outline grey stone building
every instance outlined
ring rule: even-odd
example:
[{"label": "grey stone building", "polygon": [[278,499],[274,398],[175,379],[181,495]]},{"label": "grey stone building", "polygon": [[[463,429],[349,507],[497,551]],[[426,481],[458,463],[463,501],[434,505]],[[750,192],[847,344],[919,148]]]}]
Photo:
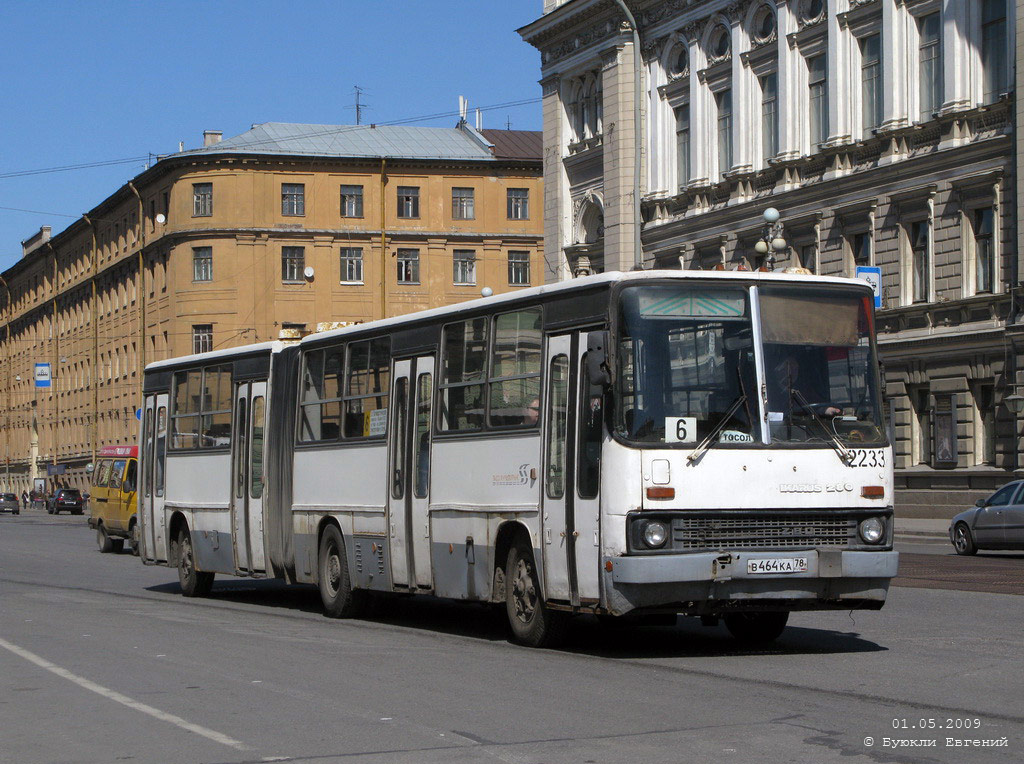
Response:
[{"label": "grey stone building", "polygon": [[899,511],[906,516],[946,517],[1015,474],[1022,462],[1017,403],[1024,403],[1021,309],[1016,157],[1024,151],[1015,130],[1014,61],[1022,37],[1020,0],[544,0],[542,16],[519,33],[541,52],[545,156],[545,261],[549,281],[594,271],[641,267],[755,269],[769,265],[754,247],[764,235],[763,211],[770,206],[781,211],[786,245],[775,265],[805,268],[818,274],[855,277],[860,269],[880,268],[881,305],[877,317],[896,460]]}]

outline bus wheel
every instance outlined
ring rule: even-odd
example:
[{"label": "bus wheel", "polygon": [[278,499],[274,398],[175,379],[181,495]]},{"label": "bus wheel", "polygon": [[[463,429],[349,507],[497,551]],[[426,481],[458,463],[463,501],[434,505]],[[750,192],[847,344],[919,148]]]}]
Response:
[{"label": "bus wheel", "polygon": [[544,604],[537,577],[532,551],[519,540],[510,549],[506,567],[506,610],[514,641],[525,646],[544,647],[556,645],[563,633],[566,621],[566,614],[548,609]]},{"label": "bus wheel", "polygon": [[105,530],[104,526],[101,523],[97,528],[97,542],[100,553],[109,553],[113,551],[113,541]]},{"label": "bus wheel", "polygon": [[137,522],[133,522],[130,531],[130,536],[131,552],[133,556],[140,556],[140,542],[139,527]]},{"label": "bus wheel", "polygon": [[363,610],[366,602],[366,591],[352,589],[343,539],[340,531],[335,525],[329,525],[324,529],[319,548],[319,568],[318,585],[325,616],[332,618],[350,618],[358,616]]},{"label": "bus wheel", "polygon": [[188,530],[182,530],[178,542],[178,565],[179,579],[183,596],[192,597],[204,596],[210,592],[215,575],[211,572],[196,571],[194,554]]},{"label": "bus wheel", "polygon": [[734,638],[741,642],[749,644],[766,644],[772,642],[780,636],[788,621],[789,613],[784,611],[768,612],[732,613],[724,615],[725,625]]}]

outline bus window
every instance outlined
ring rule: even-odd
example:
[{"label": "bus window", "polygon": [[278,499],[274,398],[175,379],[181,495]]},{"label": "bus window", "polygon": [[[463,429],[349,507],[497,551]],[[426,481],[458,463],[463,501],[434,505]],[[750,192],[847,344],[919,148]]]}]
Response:
[{"label": "bus window", "polygon": [[408,378],[400,378],[397,382],[396,389],[395,412],[393,446],[393,455],[392,498],[399,499],[404,498],[405,472],[405,460],[406,454],[405,441],[407,414]]},{"label": "bus window", "polygon": [[109,479],[110,467],[110,460],[102,460],[97,467],[95,473],[95,480],[94,485],[98,487],[106,487]]},{"label": "bus window", "polygon": [[263,488],[263,458],[265,415],[265,400],[263,396],[253,397],[251,410],[252,422],[252,431],[250,449],[251,468],[250,473],[250,494],[252,498],[261,498]]},{"label": "bus window", "polygon": [[416,423],[416,431],[413,446],[415,450],[414,462],[417,466],[414,492],[415,498],[426,498],[428,492],[430,465],[430,410],[432,398],[432,375],[428,373],[419,375],[417,384]]},{"label": "bus window", "polygon": [[113,461],[109,479],[108,482],[108,487],[116,490],[120,490],[124,471],[127,462],[123,459],[119,459]]},{"label": "bus window", "polygon": [[540,396],[542,361],[541,313],[538,308],[497,315],[494,321],[494,338],[492,347],[490,377],[489,425],[493,427],[508,426],[536,426],[538,418],[530,415],[530,406],[536,406]]},{"label": "bus window", "polygon": [[548,395],[548,410],[547,419],[548,423],[547,445],[546,494],[548,498],[557,499],[564,497],[566,458],[565,450],[566,446],[568,378],[568,359],[566,355],[557,355],[551,362]]},{"label": "bus window", "polygon": [[136,487],[137,461],[133,459],[128,462],[126,471],[122,487],[122,492],[127,493],[135,492]]},{"label": "bus window", "polygon": [[[584,372],[580,377],[581,385],[580,394],[577,459],[577,490],[580,498],[595,499],[598,493],[600,476],[600,455],[602,444],[602,435],[603,397],[600,389],[592,387],[587,376]],[[586,356],[582,367],[586,368]]]},{"label": "bus window", "polygon": [[343,436],[347,438],[372,437],[384,437],[386,433],[388,401],[388,393],[390,386],[390,338],[385,337],[359,342],[353,342],[348,345],[348,369],[345,388]]},{"label": "bus window", "polygon": [[[153,430],[153,409],[149,407],[146,411],[144,429],[145,434],[144,439],[144,447],[143,458],[148,460],[152,456]],[[152,468],[146,468],[143,478],[144,494],[147,498],[152,495]]]},{"label": "bus window", "polygon": [[157,413],[156,440],[156,444],[154,464],[155,482],[155,493],[158,498],[164,496],[164,460],[166,449],[167,427],[167,410],[166,406],[160,406]]}]

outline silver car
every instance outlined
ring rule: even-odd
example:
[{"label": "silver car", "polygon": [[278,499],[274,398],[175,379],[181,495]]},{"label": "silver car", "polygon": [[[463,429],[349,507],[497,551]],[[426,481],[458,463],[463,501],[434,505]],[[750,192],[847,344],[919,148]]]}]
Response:
[{"label": "silver car", "polygon": [[975,507],[957,514],[951,521],[948,535],[958,555],[973,555],[980,549],[990,550],[1007,549],[1024,549],[1024,481],[1014,481],[1002,487],[986,499],[979,499]]},{"label": "silver car", "polygon": [[18,497],[13,493],[2,493],[0,496],[0,512],[6,511],[10,511],[15,515],[20,514],[20,503]]}]

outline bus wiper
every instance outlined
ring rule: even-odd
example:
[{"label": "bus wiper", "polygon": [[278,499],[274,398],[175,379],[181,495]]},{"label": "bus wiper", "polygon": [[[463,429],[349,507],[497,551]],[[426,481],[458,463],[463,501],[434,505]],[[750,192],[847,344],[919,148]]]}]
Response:
[{"label": "bus wiper", "polygon": [[846,448],[835,434],[825,423],[810,405],[799,390],[794,388],[791,393],[801,406],[823,430],[844,464],[849,465],[852,461],[854,455],[850,449]]},{"label": "bus wiper", "polygon": [[720,419],[715,426],[696,448],[687,458],[687,462],[691,464],[701,457],[710,447],[716,437],[724,428],[741,404],[742,405],[747,398],[746,393],[741,393],[732,404],[728,410]]}]

